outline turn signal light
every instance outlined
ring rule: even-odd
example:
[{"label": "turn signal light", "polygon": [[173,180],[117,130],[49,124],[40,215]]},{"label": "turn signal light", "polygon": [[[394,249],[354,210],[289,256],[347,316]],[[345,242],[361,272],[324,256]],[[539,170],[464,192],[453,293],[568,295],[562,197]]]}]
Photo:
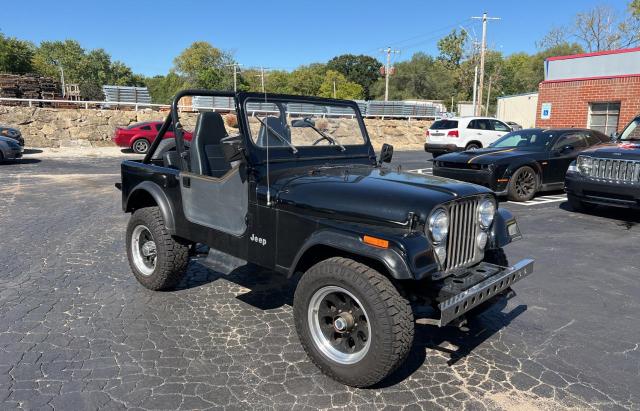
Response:
[{"label": "turn signal light", "polygon": [[389,244],[390,243],[386,240],[366,235],[363,238],[363,242],[366,244],[381,248],[388,248]]},{"label": "turn signal light", "polygon": [[459,133],[458,130],[450,130],[447,134],[448,137],[459,137]]}]

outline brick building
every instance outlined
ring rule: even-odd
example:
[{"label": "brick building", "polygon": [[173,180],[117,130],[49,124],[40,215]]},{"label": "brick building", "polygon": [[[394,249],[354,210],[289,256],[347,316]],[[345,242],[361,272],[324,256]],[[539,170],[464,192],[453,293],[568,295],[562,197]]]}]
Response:
[{"label": "brick building", "polygon": [[536,127],[586,127],[598,130],[608,134],[621,130],[636,115],[640,113],[640,48],[637,48],[548,58],[545,62],[545,79],[539,86],[536,120]]}]

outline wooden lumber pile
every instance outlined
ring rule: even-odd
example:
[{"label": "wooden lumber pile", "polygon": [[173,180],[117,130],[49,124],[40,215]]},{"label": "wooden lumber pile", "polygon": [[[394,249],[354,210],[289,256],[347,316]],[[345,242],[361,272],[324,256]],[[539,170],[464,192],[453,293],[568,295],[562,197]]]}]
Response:
[{"label": "wooden lumber pile", "polygon": [[[0,97],[13,98],[36,99],[61,99],[61,89],[59,83],[50,77],[46,77],[35,74],[18,75],[12,74],[0,74]],[[25,102],[5,101],[0,101],[0,104],[9,105],[16,105],[21,104],[25,105],[29,104]]]},{"label": "wooden lumber pile", "polygon": [[[0,97],[11,98],[20,98],[19,80],[20,76],[7,74],[2,74],[0,77]],[[9,101],[3,101],[3,104],[8,105],[17,105],[19,102]]]}]

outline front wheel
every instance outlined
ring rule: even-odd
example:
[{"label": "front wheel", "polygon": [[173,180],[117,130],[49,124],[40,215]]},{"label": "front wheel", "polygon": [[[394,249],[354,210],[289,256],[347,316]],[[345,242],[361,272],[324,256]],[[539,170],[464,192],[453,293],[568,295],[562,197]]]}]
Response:
[{"label": "front wheel", "polygon": [[172,237],[166,227],[159,207],[147,207],[136,210],[132,215],[127,226],[127,254],[130,266],[137,280],[145,287],[152,290],[164,290],[174,288],[184,276],[189,260],[189,243]]},{"label": "front wheel", "polygon": [[508,184],[507,191],[509,200],[514,201],[522,202],[531,200],[536,193],[538,186],[538,178],[536,173],[530,166],[523,166],[514,172]]},{"label": "front wheel", "polygon": [[296,289],[294,300],[294,316],[297,332],[305,351],[322,372],[339,382],[356,387],[368,387],[384,379],[404,361],[411,347],[414,333],[413,313],[407,300],[400,295],[389,279],[367,266],[347,258],[335,257],[316,264],[303,275]]}]

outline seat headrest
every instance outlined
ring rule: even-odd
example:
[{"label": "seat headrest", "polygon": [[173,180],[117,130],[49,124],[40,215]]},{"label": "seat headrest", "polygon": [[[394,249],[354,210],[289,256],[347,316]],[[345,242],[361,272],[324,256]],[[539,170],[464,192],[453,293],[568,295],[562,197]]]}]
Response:
[{"label": "seat headrest", "polygon": [[196,140],[200,145],[220,144],[221,139],[227,136],[226,130],[222,116],[216,112],[201,112],[198,116],[194,132]]}]

